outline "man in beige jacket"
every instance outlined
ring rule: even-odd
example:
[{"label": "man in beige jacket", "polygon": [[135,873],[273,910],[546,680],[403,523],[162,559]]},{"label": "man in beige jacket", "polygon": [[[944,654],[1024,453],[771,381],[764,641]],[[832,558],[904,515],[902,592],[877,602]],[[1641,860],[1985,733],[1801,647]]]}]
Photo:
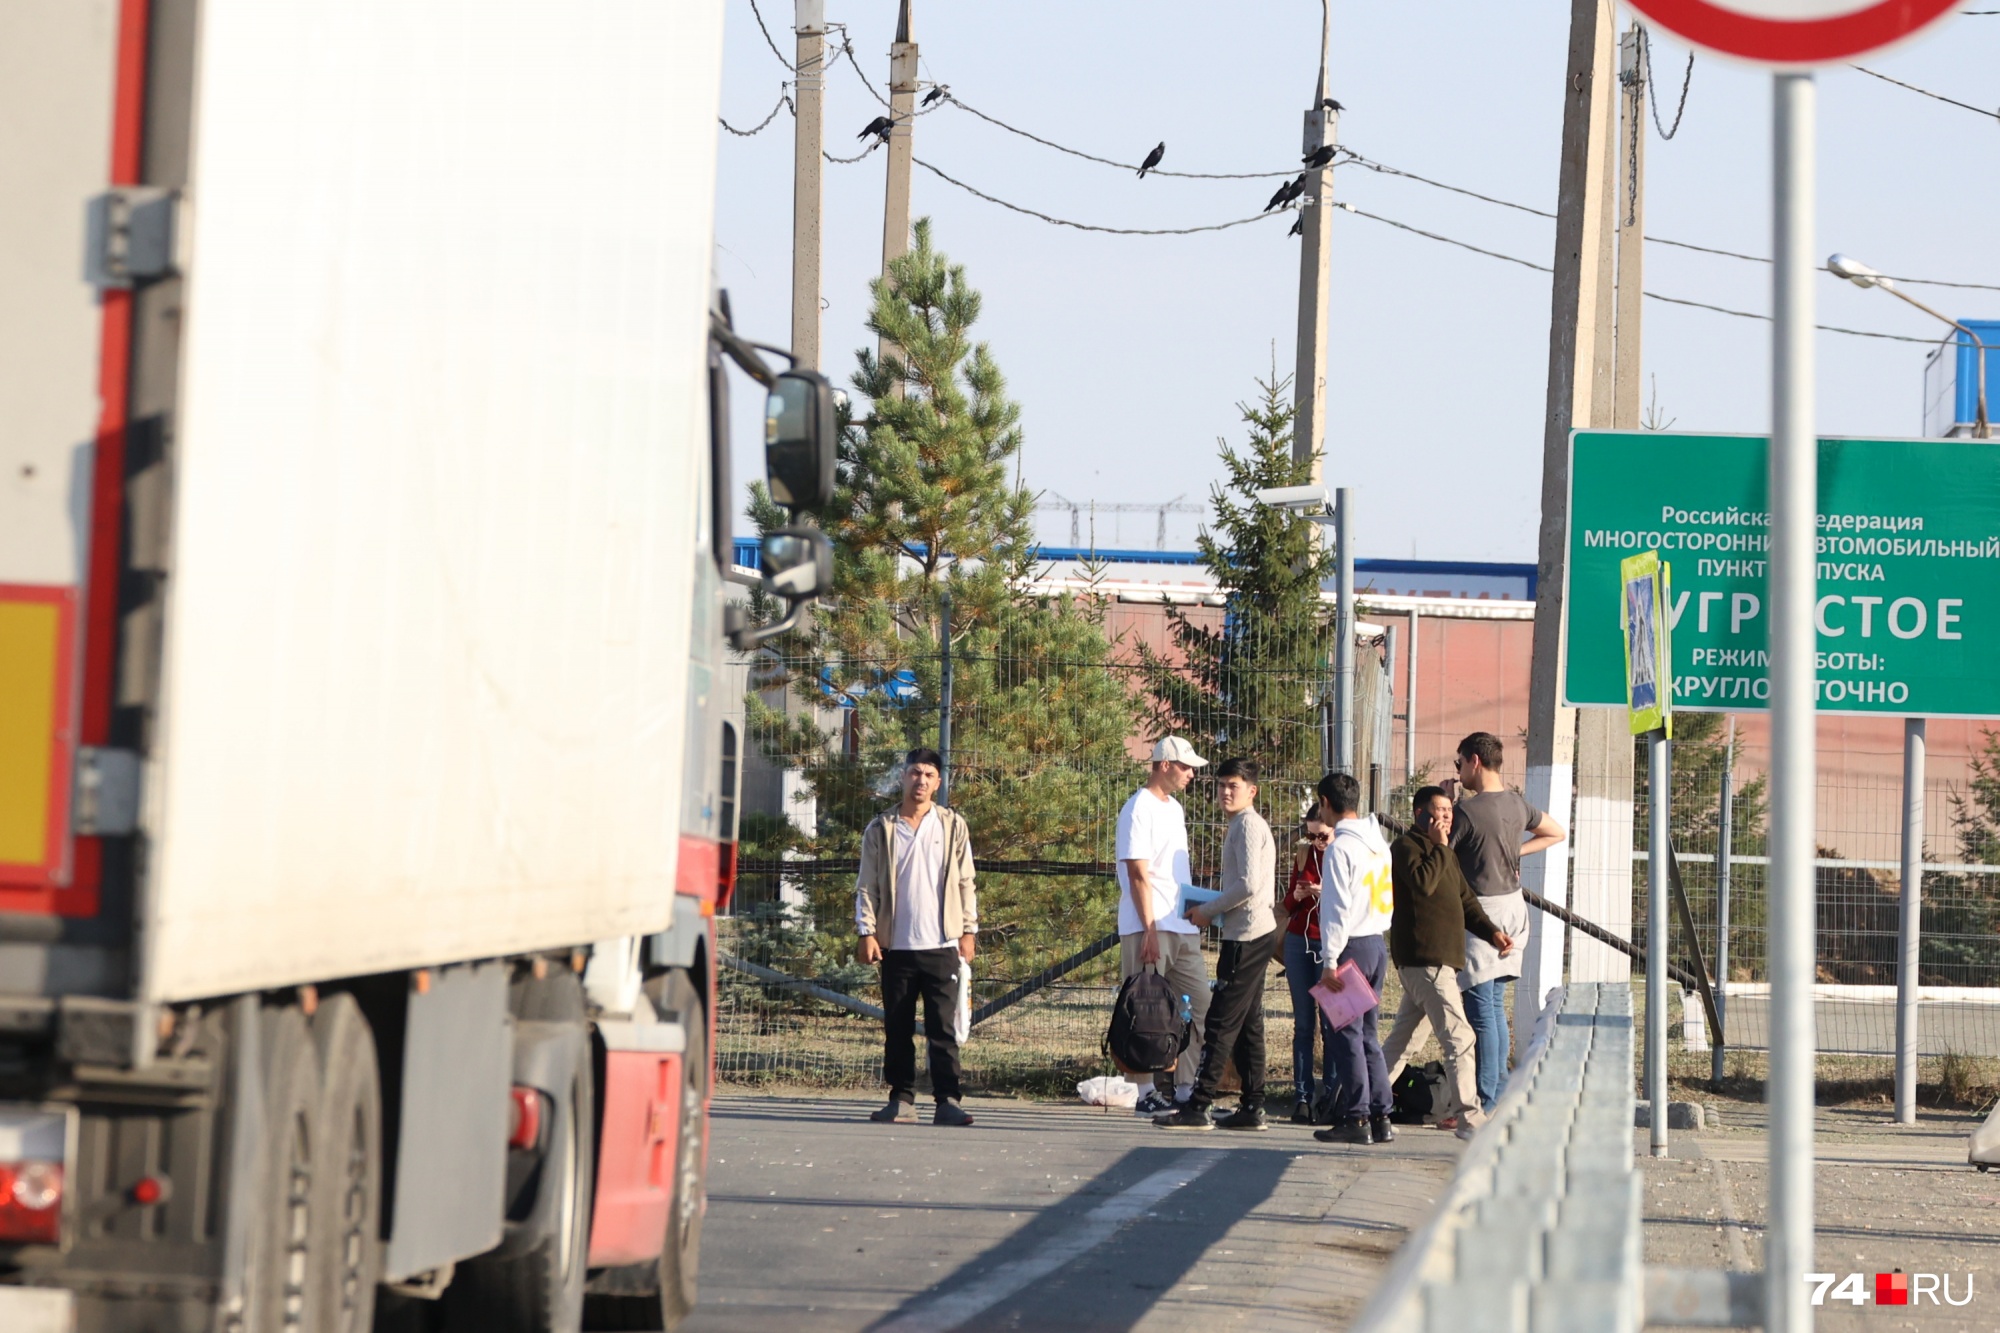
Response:
[{"label": "man in beige jacket", "polygon": [[861,963],[880,965],[885,1027],[884,1077],[891,1090],[889,1103],[869,1117],[879,1123],[916,1123],[914,1033],[917,999],[923,998],[929,1069],[935,1101],[934,1125],[969,1126],[973,1118],[961,1108],[960,1063],[953,1022],[960,965],[974,958],[977,927],[975,876],[967,822],[953,810],[934,803],[941,781],[942,759],[934,749],[917,748],[905,755],[900,804],[871,821],[863,833],[854,907]]}]

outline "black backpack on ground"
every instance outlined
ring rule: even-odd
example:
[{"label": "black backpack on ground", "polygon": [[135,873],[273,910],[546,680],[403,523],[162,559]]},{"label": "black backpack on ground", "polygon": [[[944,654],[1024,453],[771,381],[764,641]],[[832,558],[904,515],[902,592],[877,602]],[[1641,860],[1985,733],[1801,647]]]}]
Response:
[{"label": "black backpack on ground", "polygon": [[1179,1000],[1162,974],[1144,969],[1124,981],[1118,993],[1102,1050],[1127,1074],[1150,1075],[1172,1067],[1191,1042],[1192,1024],[1181,1019]]},{"label": "black backpack on ground", "polygon": [[1391,1119],[1397,1123],[1415,1125],[1424,1124],[1442,1114],[1446,1096],[1446,1075],[1444,1065],[1438,1060],[1421,1065],[1409,1064],[1391,1087],[1394,1106]]}]

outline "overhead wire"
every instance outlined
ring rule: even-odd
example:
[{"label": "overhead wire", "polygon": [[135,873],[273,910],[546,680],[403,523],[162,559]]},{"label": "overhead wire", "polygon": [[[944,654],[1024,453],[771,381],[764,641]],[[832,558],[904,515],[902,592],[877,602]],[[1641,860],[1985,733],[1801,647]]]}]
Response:
[{"label": "overhead wire", "polygon": [[1982,108],[1904,81],[1868,68],[1855,64],[1849,67],[1869,76],[1944,103],[1973,112],[1989,119],[2000,121],[2000,111]]},{"label": "overhead wire", "polygon": [[1122,228],[1085,223],[1058,217],[999,198],[952,176],[929,162],[913,157],[912,161],[938,177],[966,192],[1003,208],[1039,219],[1050,224],[1091,232],[1122,235],[1184,235],[1225,230],[1283,216],[1287,209],[1263,213],[1220,223],[1181,228]]},{"label": "overhead wire", "polygon": [[1686,108],[1695,56],[1692,50],[1688,54],[1682,87],[1672,129],[1661,124],[1659,111],[1660,103],[1653,71],[1649,30],[1642,25],[1639,29],[1640,60],[1643,78],[1646,82],[1653,123],[1663,141],[1671,141],[1679,129]]},{"label": "overhead wire", "polygon": [[765,23],[756,0],[748,0],[758,27],[771,51],[788,70],[796,71],[793,60],[785,56],[778,47]]},{"label": "overhead wire", "polygon": [[770,113],[754,127],[748,130],[740,129],[732,125],[724,118],[718,115],[718,123],[731,134],[741,137],[753,137],[769,126],[780,111],[790,109],[796,116],[796,110],[792,103],[790,95],[785,89],[786,85],[781,85],[779,100]]},{"label": "overhead wire", "polygon": [[[1139,171],[1139,164],[1117,161],[1074,149],[1008,123],[968,104],[947,89],[943,101],[1001,129],[1071,156],[1127,171]],[[1191,179],[1269,179],[1297,175],[1296,167],[1275,171],[1243,173],[1205,173],[1176,171],[1155,166],[1146,174]]]}]

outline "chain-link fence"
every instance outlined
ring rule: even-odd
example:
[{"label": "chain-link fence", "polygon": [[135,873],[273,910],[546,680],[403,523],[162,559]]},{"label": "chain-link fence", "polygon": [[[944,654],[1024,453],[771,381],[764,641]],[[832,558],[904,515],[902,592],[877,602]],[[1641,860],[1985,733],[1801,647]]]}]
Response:
[{"label": "chain-link fence", "polygon": [[[1728,1048],[1764,1049],[1768,1046],[1767,896],[1768,858],[1766,804],[1768,753],[1762,743],[1734,743],[1726,719],[1712,715],[1682,715],[1672,753],[1672,830],[1683,886],[1708,973],[1724,979],[1723,1005]],[[1898,777],[1849,771],[1819,777],[1816,847],[1815,1012],[1818,1049],[1827,1054],[1888,1056],[1895,1050],[1901,883],[1903,786]],[[1932,778],[1925,790],[1926,837],[1919,962],[1919,1052],[2000,1058],[2000,865],[1991,864],[1991,821],[1963,778]],[[1636,757],[1632,916],[1635,942],[1645,945],[1647,874],[1646,765],[1643,750]],[[1691,966],[1691,953],[1676,922],[1672,958]],[[1725,792],[1730,853],[1726,870],[1722,861]]]},{"label": "chain-link fence", "polygon": [[[1259,806],[1279,837],[1281,865],[1328,757],[1331,627],[1319,620],[1289,633],[1246,628],[1222,606],[1075,599],[1012,605],[981,618],[945,606],[891,608],[872,652],[767,654],[746,666],[756,753],[747,785],[764,787],[763,812],[746,791],[740,883],[719,934],[726,959],[718,1039],[718,1069],[723,1078],[871,1084],[881,1068],[875,969],[854,962],[853,877],[862,829],[896,801],[900,755],[919,743],[946,751],[949,802],[969,820],[978,867],[981,931],[974,987],[977,1027],[966,1051],[967,1075],[983,1086],[1049,1091],[1105,1068],[1099,1048],[1118,979],[1113,843],[1118,810],[1144,780],[1151,741],[1170,732],[1188,737],[1211,761],[1242,754],[1261,766]],[[1387,774],[1390,725],[1384,641],[1365,637],[1355,655],[1359,757]],[[1184,792],[1194,882],[1214,883],[1226,821],[1205,781]],[[1269,1008],[1289,1025],[1290,1001],[1275,970]],[[941,745],[940,717],[950,717],[949,745]]]}]

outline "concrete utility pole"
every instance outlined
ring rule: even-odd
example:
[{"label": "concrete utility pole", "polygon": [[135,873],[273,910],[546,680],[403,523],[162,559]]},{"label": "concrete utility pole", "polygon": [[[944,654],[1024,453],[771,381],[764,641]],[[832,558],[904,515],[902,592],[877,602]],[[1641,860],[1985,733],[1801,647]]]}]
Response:
[{"label": "concrete utility pole", "polygon": [[824,0],[795,0],[795,32],[796,38],[794,228],[791,348],[803,368],[818,369],[820,361],[821,323],[822,206],[823,202]]},{"label": "concrete utility pole", "polygon": [[[1607,135],[1596,310],[1598,314],[1589,419],[1592,426],[1632,431],[1640,426],[1640,412],[1644,189],[1644,83],[1636,22],[1620,42],[1620,125]],[[1634,747],[1625,716],[1617,709],[1588,709],[1577,712],[1576,815],[1572,838],[1574,910],[1627,939],[1632,934]],[[1581,934],[1571,942],[1570,976],[1575,981],[1624,982],[1631,978],[1631,959]],[[1594,110],[1608,121],[1616,114],[1608,94]]]},{"label": "concrete utility pole", "polygon": [[[887,280],[890,262],[908,253],[911,217],[912,127],[919,66],[919,48],[912,38],[910,0],[901,0],[896,37],[891,50],[889,132],[882,256],[882,277]],[[879,340],[878,356],[885,359],[900,350],[887,338]],[[900,380],[892,388],[893,397],[904,396]]]},{"label": "concrete utility pole", "polygon": [[[1603,105],[1614,89],[1615,60],[1611,8],[1604,0],[1572,0],[1560,165],[1538,563],[1525,790],[1529,801],[1561,819],[1571,808],[1577,745],[1577,715],[1560,705],[1567,520],[1569,432],[1591,422],[1597,373],[1601,274],[1609,139],[1615,122]],[[1522,1052],[1549,990],[1562,983],[1563,934],[1560,922],[1535,911],[1515,997],[1516,1053]],[[1568,844],[1562,844],[1523,864],[1523,885],[1562,906],[1568,901]]]},{"label": "concrete utility pole", "polygon": [[[1305,171],[1305,190],[1300,201],[1301,225],[1301,262],[1295,381],[1294,461],[1311,463],[1310,484],[1324,483],[1326,369],[1330,295],[1330,219],[1332,208],[1333,171],[1330,165]],[[1338,113],[1327,107],[1330,16],[1326,0],[1322,0],[1322,38],[1318,77],[1313,105],[1305,114],[1302,153],[1309,156],[1325,146],[1337,143]]]}]

